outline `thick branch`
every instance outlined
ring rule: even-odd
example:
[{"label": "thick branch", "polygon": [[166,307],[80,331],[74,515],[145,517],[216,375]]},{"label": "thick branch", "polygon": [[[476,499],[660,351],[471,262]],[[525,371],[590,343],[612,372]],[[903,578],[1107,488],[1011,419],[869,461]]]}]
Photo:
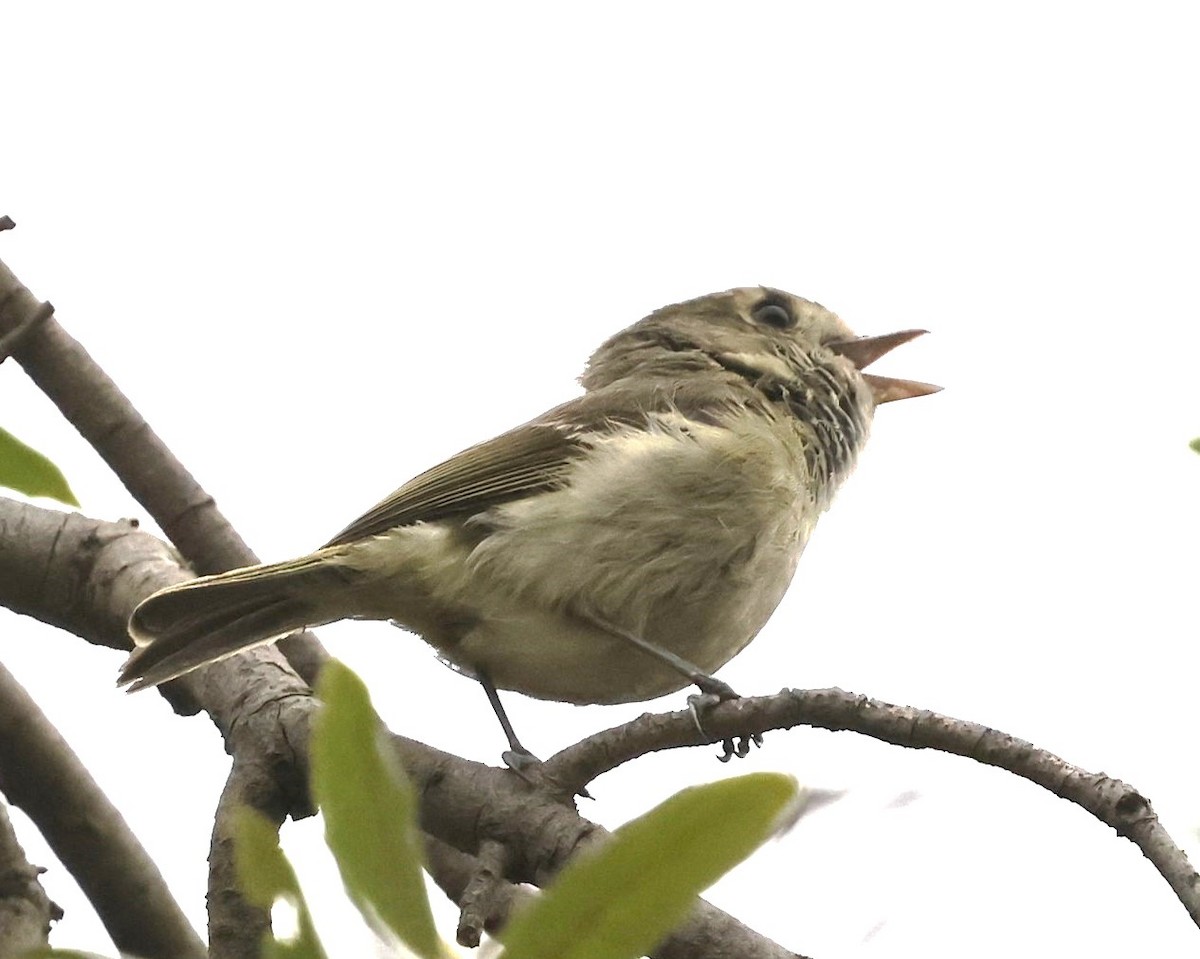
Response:
[{"label": "thick branch", "polygon": [[90,900],[119,950],[151,959],[204,959],[205,947],[169,892],[157,867],[74,753],[7,670],[0,666],[0,777],[0,789],[33,820],[53,850]]},{"label": "thick branch", "polygon": [[[473,855],[487,840],[502,843],[511,851],[511,880],[546,883],[574,851],[607,835],[602,828],[582,818],[562,795],[534,787],[506,769],[497,769],[456,757],[411,740],[392,737],[397,753],[422,795],[422,825],[432,836]],[[153,587],[151,569],[160,572],[168,550],[147,534],[122,526],[54,513],[63,529],[38,544],[25,535],[0,554],[0,602],[94,641],[86,631],[87,624],[123,620],[137,601]],[[308,736],[318,705],[273,647],[262,647],[203,668],[180,679],[223,732],[236,765],[268,772],[275,795],[254,800],[257,807],[282,818],[282,810],[298,819],[313,812],[306,789]],[[702,901],[688,923],[655,952],[655,956],[726,957],[751,955],[765,959],[791,959],[793,954]],[[112,568],[120,570],[101,591],[88,585],[90,563],[72,551],[85,549],[84,526],[103,544]],[[27,517],[51,512],[0,498],[0,527],[32,529],[44,525]],[[12,596],[6,574],[24,563],[41,569],[48,589]],[[79,604],[40,606],[36,598],[70,591],[108,610],[84,610]],[[177,570],[157,585],[165,585],[182,574]],[[72,580],[74,587],[55,585],[59,580]],[[218,952],[214,941],[213,956],[240,954]]]},{"label": "thick branch", "polygon": [[[258,559],[220,513],[212,497],[202,489],[94,360],[0,261],[0,338],[22,329],[19,341],[12,343],[12,355],[81,435],[92,445],[139,503],[149,512],[195,570],[202,574],[253,564]],[[305,679],[311,683],[327,655],[313,635],[305,633],[285,640],[280,647]]]},{"label": "thick branch", "polygon": [[[188,576],[166,544],[126,523],[99,523],[77,515],[42,509],[0,498],[0,526],[6,530],[5,550],[0,550],[0,603],[105,646],[127,646],[125,624],[132,606],[151,591]],[[268,647],[186,677],[175,688],[193,702],[203,693],[235,757],[235,770],[260,770],[260,780],[270,782],[279,795],[262,808],[286,808],[298,817],[308,810],[305,786],[280,772],[301,769],[290,747],[281,758],[265,747],[278,742],[270,712],[274,702],[309,692],[276,649]],[[138,885],[131,889],[102,872],[90,880],[87,872],[107,864],[135,883],[141,877],[138,857],[117,847],[104,856],[92,845],[123,834],[125,824],[113,813],[122,829],[106,828],[78,835],[58,825],[55,817],[63,817],[68,825],[82,821],[65,793],[42,791],[30,813],[108,924],[107,906],[92,896],[112,895],[111,909],[125,908],[141,915],[130,925],[151,930],[170,921],[139,913],[145,893]],[[181,948],[156,949],[141,944],[128,947],[133,954],[175,956],[196,954]],[[65,777],[71,782],[90,782],[81,767]],[[35,738],[13,737],[13,746],[28,742],[38,755]],[[247,682],[244,671],[259,664],[258,678]],[[250,735],[236,728],[244,710]],[[125,934],[110,928],[114,941],[123,946]],[[230,901],[225,898],[209,905],[218,911]],[[30,786],[34,781],[23,774],[13,777]],[[150,896],[145,905],[152,907],[157,896]],[[225,930],[231,923],[216,923]]]}]

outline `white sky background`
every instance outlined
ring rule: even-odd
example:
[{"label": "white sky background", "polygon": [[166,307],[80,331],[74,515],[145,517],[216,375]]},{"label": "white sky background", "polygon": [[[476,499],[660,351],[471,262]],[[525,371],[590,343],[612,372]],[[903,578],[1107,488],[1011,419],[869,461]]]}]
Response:
[{"label": "white sky background", "polygon": [[[413,474],[570,396],[585,358],[606,336],[665,303],[741,284],[772,284],[826,303],[862,334],[925,326],[934,333],[881,362],[880,372],[943,383],[942,395],[882,408],[867,454],[808,548],[790,595],[758,640],[720,674],[744,693],[833,685],[990,724],[1143,789],[1177,840],[1191,843],[1200,815],[1195,749],[1195,594],[1200,460],[1186,445],[1200,430],[1195,370],[1200,344],[1196,31],[1188,4],[814,4],[717,6],[690,4],[560,5],[282,6],[17,6],[4,12],[5,149],[0,157],[0,206],[19,226],[0,238],[0,255],[106,369],[266,560],[306,552]],[[684,785],[763,768],[849,795],[806,819],[712,891],[714,902],[792,948],[816,956],[1194,955],[1200,934],[1139,852],[1081,811],[1026,782],[961,759],[888,747],[849,734],[788,731],[736,768],[718,765],[711,747],[646,758],[598,781],[583,814],[614,827]],[[156,695],[127,697],[112,688],[120,656],[5,613],[0,619],[0,656],[37,698],[130,820],[201,929],[208,829],[228,760],[208,720],[174,718]],[[437,664],[423,644],[381,624],[350,624],[321,631],[331,651],[362,672],[393,729],[474,758],[495,761],[503,743],[481,692]],[[0,423],[54,457],[92,517],[146,516],[12,363],[0,367]],[[528,746],[545,755],[647,707],[580,708],[507,697]],[[53,938],[58,946],[113,951],[97,920],[23,818],[21,836],[67,915]],[[320,900],[338,885],[311,822],[284,830]],[[326,907],[324,934],[335,958],[364,954],[355,920]],[[650,708],[681,708],[682,692]]]}]

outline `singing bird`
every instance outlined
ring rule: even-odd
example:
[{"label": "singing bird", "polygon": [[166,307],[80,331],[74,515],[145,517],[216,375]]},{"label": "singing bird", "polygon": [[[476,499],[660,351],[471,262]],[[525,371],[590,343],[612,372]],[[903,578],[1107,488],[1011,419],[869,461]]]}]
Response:
[{"label": "singing bird", "polygon": [[[159,684],[207,663],[307,627],[349,618],[389,620],[423,637],[445,661],[481,681],[497,708],[496,688],[575,704],[644,701],[695,683],[710,700],[737,695],[712,674],[754,639],[785,594],[807,540],[862,448],[877,404],[936,392],[935,385],[865,374],[867,365],[924,330],[857,338],[838,316],[811,301],[768,287],[737,288],[664,307],[610,338],[593,354],[580,380],[585,393],[516,428],[461,452],[406,483],[310,555],[195,579],[154,593],[137,607],[128,626],[136,645],[118,680],[136,689]],[[498,708],[514,753],[528,756]]]}]

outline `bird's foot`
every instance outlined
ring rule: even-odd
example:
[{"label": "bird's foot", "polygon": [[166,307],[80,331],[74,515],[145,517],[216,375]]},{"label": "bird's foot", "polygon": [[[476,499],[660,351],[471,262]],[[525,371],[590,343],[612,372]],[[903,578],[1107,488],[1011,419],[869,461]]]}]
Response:
[{"label": "bird's foot", "polygon": [[[729,685],[708,675],[704,675],[695,682],[701,692],[688,697],[689,709],[698,730],[702,736],[710,737],[703,725],[702,715],[723,702],[741,698]],[[718,755],[718,760],[724,763],[735,757],[745,759],[753,746],[762,746],[762,735],[757,732],[748,736],[730,737],[721,741],[722,753]]]},{"label": "bird's foot", "polygon": [[530,783],[534,784],[531,775],[532,771],[541,766],[541,760],[535,755],[517,743],[514,748],[504,751],[501,757],[506,766]]},{"label": "bird's foot", "polygon": [[[544,784],[541,774],[542,761],[519,743],[514,743],[513,747],[503,753],[501,757],[506,766],[531,786],[535,788],[541,788]],[[582,786],[575,794],[582,798],[591,799],[595,798]]]}]

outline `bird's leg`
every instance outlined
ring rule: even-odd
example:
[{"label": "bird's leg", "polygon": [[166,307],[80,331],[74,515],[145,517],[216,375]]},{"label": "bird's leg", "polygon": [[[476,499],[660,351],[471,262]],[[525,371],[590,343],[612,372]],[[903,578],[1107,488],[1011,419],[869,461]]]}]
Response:
[{"label": "bird's leg", "polygon": [[[597,622],[600,627],[652,656],[681,674],[698,687],[700,693],[688,696],[688,705],[698,730],[705,737],[709,736],[702,723],[702,714],[721,702],[741,698],[727,683],[714,677],[680,656],[655,644],[611,624]],[[734,757],[743,758],[749,753],[752,744],[762,746],[762,736],[756,733],[749,737],[739,737],[736,742],[731,737],[722,742],[723,753],[718,757],[724,763]]]},{"label": "bird's leg", "polygon": [[[541,764],[541,760],[524,746],[518,739],[499,697],[496,687],[485,674],[478,673],[474,676],[481,684],[502,727],[510,747],[501,757],[506,766],[534,787],[539,785],[534,772]],[[580,788],[576,795],[589,799],[593,798],[586,788]]]},{"label": "bird's leg", "polygon": [[476,677],[482,686],[506,736],[510,749],[502,754],[502,759],[509,768],[523,776],[526,770],[540,764],[540,760],[519,741],[499,697],[498,692],[489,677],[482,673],[477,673]]}]

